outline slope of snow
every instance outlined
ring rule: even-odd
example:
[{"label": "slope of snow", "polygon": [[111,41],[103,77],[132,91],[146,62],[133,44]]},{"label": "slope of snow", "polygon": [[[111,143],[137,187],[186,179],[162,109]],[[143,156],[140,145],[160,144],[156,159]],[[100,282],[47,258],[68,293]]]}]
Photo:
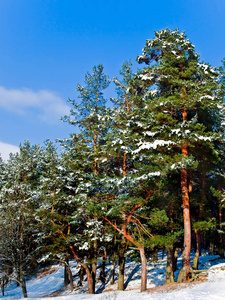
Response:
[{"label": "slope of snow", "polygon": [[[126,269],[125,286],[127,291],[116,291],[117,284],[111,285],[110,282],[110,267],[108,270],[107,283],[104,285],[98,281],[97,286],[97,293],[99,294],[91,295],[87,294],[87,286],[86,281],[81,289],[76,288],[76,284],[78,283],[78,278],[74,278],[75,289],[73,293],[69,295],[69,289],[65,289],[59,297],[45,297],[46,300],[129,300],[143,300],[147,299],[152,300],[172,300],[177,299],[200,300],[214,300],[225,299],[225,291],[224,287],[225,283],[225,260],[218,259],[218,256],[200,256],[200,269],[209,269],[208,274],[208,281],[194,285],[189,287],[167,292],[141,293],[139,292],[140,286],[140,265],[130,261],[126,262]],[[63,282],[64,270],[63,266],[57,265],[54,272],[43,277],[32,277],[27,282],[27,287],[29,300],[41,300],[45,296],[50,294],[64,287]],[[165,272],[166,258],[162,259],[159,258],[159,263],[154,263],[152,262],[148,264],[148,288],[163,285],[165,280]],[[14,283],[6,288],[5,297],[0,297],[1,298],[9,300],[14,299],[23,299],[21,288],[16,286]],[[74,276],[78,271],[77,264],[72,260],[70,263]],[[99,293],[104,289],[114,290],[110,292]],[[178,267],[181,266],[181,257],[178,261]],[[177,271],[174,277],[178,276],[179,271]]]}]

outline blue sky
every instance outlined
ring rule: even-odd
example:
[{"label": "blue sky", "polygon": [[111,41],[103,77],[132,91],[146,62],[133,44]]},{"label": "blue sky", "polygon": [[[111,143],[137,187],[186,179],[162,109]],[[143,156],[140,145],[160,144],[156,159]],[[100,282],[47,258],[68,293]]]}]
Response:
[{"label": "blue sky", "polygon": [[38,143],[42,144],[45,139],[67,138],[69,134],[74,132],[75,128],[59,120],[60,116],[68,113],[70,108],[67,102],[68,98],[76,99],[77,95],[75,90],[78,83],[82,83],[86,72],[91,70],[94,65],[103,64],[105,73],[111,77],[117,76],[123,62],[129,59],[134,63],[134,68],[137,68],[136,58],[141,52],[146,40],[154,37],[154,30],[159,30],[166,27],[173,29],[178,28],[186,33],[203,60],[215,66],[221,65],[221,61],[225,56],[225,0],[174,0],[148,1],[122,0],[118,1],[104,0],[0,0],[0,152],[5,159],[8,151],[15,151],[20,143],[30,139],[31,144]]}]

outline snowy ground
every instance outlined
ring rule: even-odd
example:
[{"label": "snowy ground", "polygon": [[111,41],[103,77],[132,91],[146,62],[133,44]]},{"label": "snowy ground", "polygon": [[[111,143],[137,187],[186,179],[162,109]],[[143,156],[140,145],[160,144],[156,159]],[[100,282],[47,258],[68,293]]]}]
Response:
[{"label": "snowy ground", "polygon": [[[108,282],[103,286],[99,281],[97,284],[97,293],[99,294],[91,295],[87,294],[87,286],[85,283],[82,289],[76,288],[77,281],[76,276],[74,281],[75,289],[73,293],[71,294],[68,289],[64,290],[59,297],[47,297],[46,300],[129,300],[143,300],[147,299],[152,300],[174,300],[179,299],[198,300],[202,299],[207,300],[214,300],[225,299],[225,260],[219,260],[217,256],[201,256],[199,269],[209,269],[208,276],[208,281],[193,285],[189,287],[167,292],[141,293],[139,292],[140,284],[140,265],[128,261],[126,264],[126,274],[125,283],[126,291],[122,292],[116,291],[117,285],[110,285],[110,268],[108,268]],[[63,266],[55,265],[52,273],[42,277],[39,276],[30,278],[27,282],[28,295],[30,300],[40,300],[54,292],[64,287],[63,282],[63,277],[64,271]],[[148,288],[159,286],[164,284],[165,278],[165,272],[166,258],[162,259],[161,260],[159,255],[159,263],[148,263]],[[0,299],[23,299],[21,288],[16,286],[15,284],[12,284],[6,288],[4,297],[0,296]],[[71,260],[71,266],[74,276],[78,271],[77,264]],[[99,293],[103,290],[107,290],[108,289],[113,290],[110,292]],[[178,265],[181,264],[181,257],[178,261]],[[177,277],[179,271],[174,275]]]}]

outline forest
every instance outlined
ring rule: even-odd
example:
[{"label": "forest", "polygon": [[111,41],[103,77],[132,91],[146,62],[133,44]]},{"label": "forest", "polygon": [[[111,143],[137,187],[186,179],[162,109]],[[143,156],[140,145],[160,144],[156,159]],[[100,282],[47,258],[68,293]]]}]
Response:
[{"label": "forest", "polygon": [[[13,279],[22,288],[24,297],[27,297],[26,278],[44,266],[59,262],[65,266],[65,282],[73,291],[73,277],[68,263],[71,258],[75,259],[79,266],[80,286],[87,277],[89,294],[95,293],[96,280],[105,281],[105,268],[106,262],[119,267],[118,290],[124,290],[124,269],[127,258],[141,262],[141,291],[147,290],[147,264],[149,260],[156,260],[158,251],[163,251],[167,257],[166,276],[165,284],[173,283],[178,252],[182,252],[182,267],[177,282],[185,282],[194,276],[194,271],[198,269],[198,260],[203,250],[224,257],[224,248],[225,236],[224,231],[225,169],[225,108],[224,104],[225,88],[225,60],[221,62],[221,66],[215,67],[202,61],[194,46],[183,32],[167,28],[156,32],[154,38],[146,40],[142,54],[136,58],[141,67],[133,73],[131,61],[127,61],[122,65],[119,78],[109,78],[105,73],[102,65],[93,66],[92,72],[85,73],[84,86],[77,84],[78,99],[68,99],[71,107],[70,115],[62,117],[62,121],[67,122],[74,126],[70,137],[55,142],[48,140],[43,145],[32,145],[27,141],[21,144],[19,153],[10,155],[8,161],[0,160],[0,269],[2,294],[6,285]],[[111,83],[115,85],[116,97],[106,99],[104,94]],[[98,265],[101,265],[100,278],[95,277]],[[190,254],[194,250],[195,256],[191,265]]]}]

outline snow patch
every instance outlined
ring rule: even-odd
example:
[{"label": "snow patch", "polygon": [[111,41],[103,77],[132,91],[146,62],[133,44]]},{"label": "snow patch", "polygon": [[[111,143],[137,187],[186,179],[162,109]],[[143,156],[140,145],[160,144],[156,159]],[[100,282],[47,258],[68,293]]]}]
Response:
[{"label": "snow patch", "polygon": [[225,281],[225,263],[221,263],[211,267],[208,272],[208,280],[211,281]]}]

